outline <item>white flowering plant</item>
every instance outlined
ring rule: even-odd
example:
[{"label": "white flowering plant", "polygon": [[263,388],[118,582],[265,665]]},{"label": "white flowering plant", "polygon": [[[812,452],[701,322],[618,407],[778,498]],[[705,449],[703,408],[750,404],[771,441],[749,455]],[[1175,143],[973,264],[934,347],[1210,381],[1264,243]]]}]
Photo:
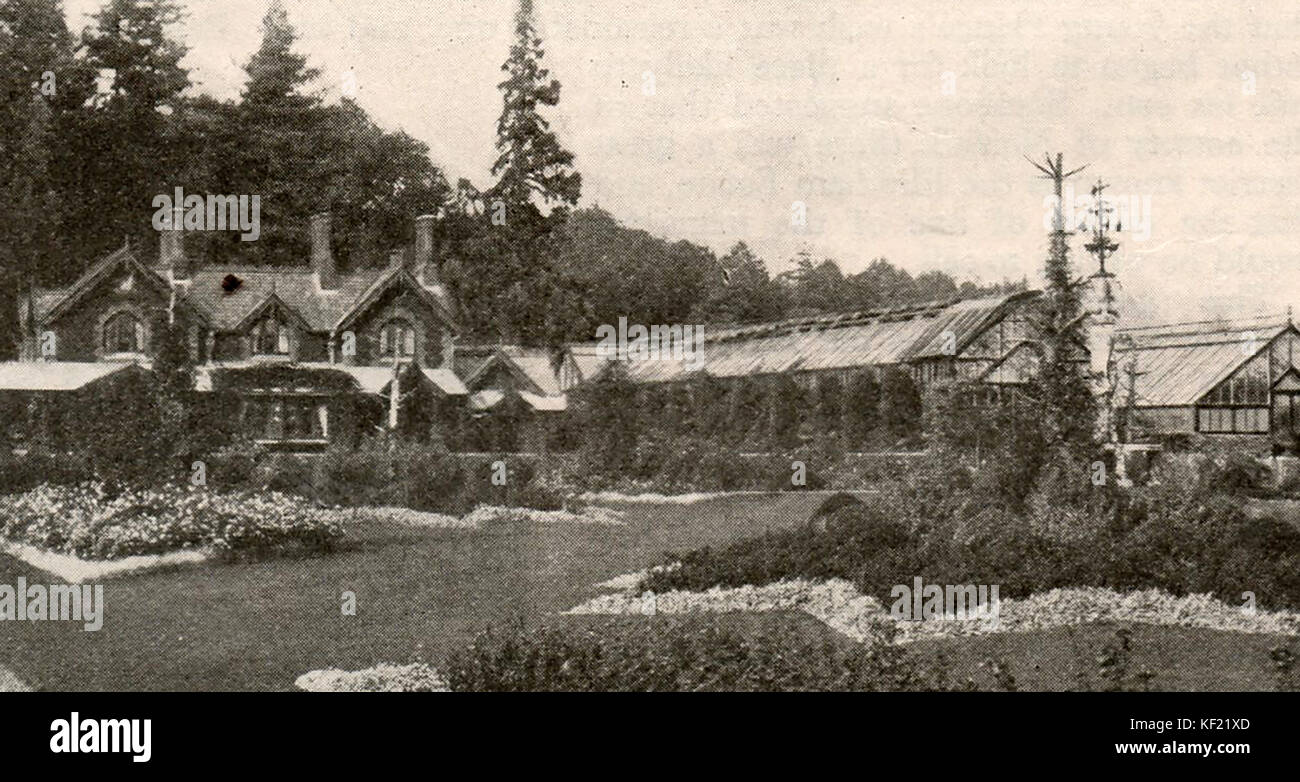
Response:
[{"label": "white flowering plant", "polygon": [[319,509],[308,506],[299,499],[274,492],[215,493],[203,489],[177,486],[127,490],[112,495],[101,482],[70,486],[41,485],[25,493],[0,496],[0,537],[87,559],[115,559],[132,555],[157,554],[186,549],[209,548],[222,555],[290,550],[330,552],[343,536],[343,529]]}]

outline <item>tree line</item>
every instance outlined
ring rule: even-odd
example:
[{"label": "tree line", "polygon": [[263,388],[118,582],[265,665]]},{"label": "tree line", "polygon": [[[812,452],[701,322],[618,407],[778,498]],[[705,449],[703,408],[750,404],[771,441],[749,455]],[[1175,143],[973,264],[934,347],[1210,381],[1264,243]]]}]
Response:
[{"label": "tree line", "polygon": [[457,302],[467,339],[541,345],[592,340],[596,326],[625,316],[638,323],[746,323],[812,313],[874,308],[1003,289],[1010,283],[982,288],[936,271],[914,276],[879,258],[860,274],[844,275],[836,262],[802,250],[789,271],[778,275],[742,241],[721,257],[695,242],[666,240],[625,226],[600,207],[578,208],[583,178],[545,117],[560,102],[560,83],[546,68],[532,0],[520,0],[514,20],[514,40],[504,62],[493,181],[482,189],[464,178],[451,184],[422,141],[379,126],[353,98],[326,102],[317,71],[296,47],[297,35],[280,0],[270,0],[261,24],[261,44],[244,65],[245,82],[238,98],[223,100],[198,92],[183,59],[187,49],[174,33],[185,12],[176,0],[107,0],[81,33],[69,31],[60,0],[24,0],[0,5],[0,188],[7,196],[0,208],[0,349],[12,357],[18,337],[17,304],[33,288],[68,284],[98,258],[128,242],[148,262],[156,251],[152,198],[180,186],[190,193],[261,195],[262,232],[257,242],[240,242],[236,232],[197,232],[187,236],[187,254],[198,263],[301,265],[310,254],[308,216],[318,211],[332,211],[335,255],[344,269],[385,263],[390,252],[412,241],[412,216],[434,212],[442,278]]}]

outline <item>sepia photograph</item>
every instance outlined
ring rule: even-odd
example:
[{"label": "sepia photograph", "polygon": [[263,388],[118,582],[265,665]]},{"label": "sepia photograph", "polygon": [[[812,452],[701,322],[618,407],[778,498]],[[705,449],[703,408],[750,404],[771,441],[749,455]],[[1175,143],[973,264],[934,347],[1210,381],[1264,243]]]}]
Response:
[{"label": "sepia photograph", "polygon": [[[1064,715],[1086,761],[1130,755],[1265,756],[1284,751],[1281,693],[1300,689],[1300,218],[1289,206],[1300,163],[1300,6],[1183,0],[1060,5],[1018,0],[203,0],[0,0],[0,720],[33,736],[16,744],[56,769],[74,754],[144,765],[195,757],[181,720],[371,720],[398,714],[499,721],[499,693],[633,693],[653,725],[695,708],[648,693],[769,693],[719,710],[789,720],[792,692],[831,695],[911,753],[930,745],[896,724],[900,708],[1022,724],[1029,709]],[[509,707],[541,723],[550,709],[532,697]],[[423,693],[417,699],[309,693]]]}]

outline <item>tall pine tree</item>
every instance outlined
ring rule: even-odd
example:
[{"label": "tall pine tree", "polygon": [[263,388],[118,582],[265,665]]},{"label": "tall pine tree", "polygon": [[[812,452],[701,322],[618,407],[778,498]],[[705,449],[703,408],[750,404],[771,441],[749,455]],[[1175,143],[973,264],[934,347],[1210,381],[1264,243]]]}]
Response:
[{"label": "tall pine tree", "polygon": [[85,61],[97,77],[99,89],[75,156],[80,159],[86,176],[75,222],[87,231],[92,256],[120,246],[125,235],[139,247],[155,247],[157,238],[152,225],[154,196],[171,192],[183,159],[176,118],[183,105],[183,93],[191,86],[187,69],[180,64],[187,48],[171,37],[170,28],[182,18],[178,6],[170,0],[109,0],[84,36]]},{"label": "tall pine tree", "polygon": [[[261,24],[262,42],[245,67],[247,77],[238,112],[242,142],[239,171],[242,179],[234,191],[261,196],[262,235],[258,241],[241,249],[256,262],[290,264],[300,263],[309,253],[308,216],[328,205],[326,182],[327,163],[320,160],[338,152],[336,147],[324,145],[324,116],[319,95],[311,90],[320,72],[308,66],[306,57],[293,50],[297,37],[281,0],[271,0]],[[239,241],[233,234],[226,241]]]},{"label": "tall pine tree", "polygon": [[492,197],[502,200],[508,209],[522,209],[538,198],[545,204],[577,205],[581,190],[581,175],[573,170],[574,155],[562,147],[540,109],[558,106],[561,85],[541,63],[544,53],[535,25],[533,0],[521,0],[515,19],[515,41],[502,68],[508,77],[498,85],[503,94],[504,108],[497,125],[497,145],[499,156],[491,172],[498,177]]},{"label": "tall pine tree", "polygon": [[569,206],[576,205],[580,197],[581,176],[573,170],[574,155],[563,148],[540,110],[558,105],[561,86],[541,64],[544,54],[535,26],[533,0],[521,0],[515,18],[515,41],[502,68],[507,77],[499,85],[503,95],[503,111],[497,125],[497,147],[499,156],[491,171],[498,179],[486,196],[480,231],[460,246],[464,264],[455,286],[464,312],[470,318],[470,329],[482,336],[535,345],[553,344],[563,338],[566,326],[556,314],[584,311],[582,287],[558,273],[554,261],[557,251],[553,229],[565,221]]},{"label": "tall pine tree", "polygon": [[59,0],[27,0],[0,4],[0,191],[6,195],[0,201],[0,324],[0,356],[13,357],[18,340],[16,311],[18,300],[36,285],[48,286],[65,282],[76,270],[70,260],[72,248],[81,247],[77,237],[68,235],[67,206],[76,202],[76,190],[65,183],[65,174],[80,168],[65,159],[65,140],[76,137],[73,117],[88,96],[87,70],[74,59],[74,39],[67,29]]}]

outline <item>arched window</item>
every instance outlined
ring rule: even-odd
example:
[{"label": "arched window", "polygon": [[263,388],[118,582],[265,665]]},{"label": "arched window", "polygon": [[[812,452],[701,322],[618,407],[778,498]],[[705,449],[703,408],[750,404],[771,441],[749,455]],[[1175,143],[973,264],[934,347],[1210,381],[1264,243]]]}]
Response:
[{"label": "arched window", "polygon": [[410,358],[415,355],[416,347],[416,337],[414,328],[409,321],[402,319],[397,319],[387,322],[380,331],[380,348],[379,352],[382,357],[391,358],[395,355],[399,358]]},{"label": "arched window", "polygon": [[273,317],[269,317],[260,322],[254,329],[254,352],[259,355],[287,355],[289,351],[289,330]]},{"label": "arched window", "polygon": [[105,354],[137,353],[142,352],[144,339],[143,326],[139,319],[131,312],[121,312],[112,316],[105,322],[103,330],[103,350]]}]

